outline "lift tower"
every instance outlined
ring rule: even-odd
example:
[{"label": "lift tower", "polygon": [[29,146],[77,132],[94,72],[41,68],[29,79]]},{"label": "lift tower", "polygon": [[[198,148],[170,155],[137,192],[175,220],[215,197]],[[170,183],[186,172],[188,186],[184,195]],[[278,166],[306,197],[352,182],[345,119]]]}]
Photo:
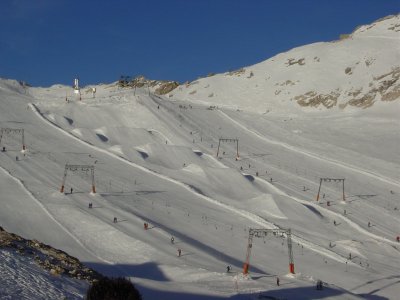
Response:
[{"label": "lift tower", "polygon": [[246,256],[246,260],[243,267],[243,274],[248,274],[248,272],[250,264],[250,259],[252,247],[253,239],[255,237],[260,238],[265,237],[269,234],[273,234],[275,236],[279,235],[283,236],[286,235],[287,239],[288,250],[289,260],[289,272],[293,274],[295,273],[294,270],[294,263],[292,247],[291,234],[291,229],[258,229],[250,228],[249,231],[248,243]]},{"label": "lift tower", "polygon": [[218,158],[219,154],[219,151],[221,142],[232,142],[236,143],[236,159],[240,158],[239,157],[239,146],[238,148],[239,139],[237,138],[219,138],[219,141],[217,151],[216,157]]},{"label": "lift tower", "polygon": [[74,173],[78,171],[82,172],[86,172],[90,171],[91,173],[92,189],[92,193],[96,193],[95,187],[94,176],[94,166],[92,165],[72,165],[66,164],[65,167],[64,174],[60,191],[62,194],[64,191],[65,184],[68,171],[70,171]]}]

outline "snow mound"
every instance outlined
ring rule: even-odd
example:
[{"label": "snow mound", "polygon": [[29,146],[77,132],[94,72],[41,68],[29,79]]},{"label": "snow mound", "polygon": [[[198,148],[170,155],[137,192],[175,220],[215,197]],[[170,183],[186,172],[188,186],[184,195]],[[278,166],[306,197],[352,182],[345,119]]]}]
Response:
[{"label": "snow mound", "polygon": [[246,200],[245,203],[249,210],[254,212],[261,216],[268,216],[281,219],[287,219],[286,215],[280,210],[273,197],[271,194],[264,194],[254,198]]}]

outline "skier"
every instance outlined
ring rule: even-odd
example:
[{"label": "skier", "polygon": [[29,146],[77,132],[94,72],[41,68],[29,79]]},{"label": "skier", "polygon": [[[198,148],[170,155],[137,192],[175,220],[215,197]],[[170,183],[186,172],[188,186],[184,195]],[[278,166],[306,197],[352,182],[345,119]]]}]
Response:
[{"label": "skier", "polygon": [[147,230],[148,228],[148,223],[145,222],[144,225],[144,229]]},{"label": "skier", "polygon": [[345,216],[347,213],[345,208],[344,213]]},{"label": "skier", "polygon": [[336,226],[336,220],[334,220],[333,224],[334,222],[334,226]]},{"label": "skier", "polygon": [[182,256],[181,255],[181,249],[180,248],[176,251],[178,251],[178,257]]},{"label": "skier", "polygon": [[278,276],[276,279],[276,283],[278,287],[280,284],[280,280]]},{"label": "skier", "polygon": [[259,174],[260,173],[256,172],[256,176],[259,176]]},{"label": "skier", "polygon": [[241,165],[240,170],[243,170],[243,167]]},{"label": "skier", "polygon": [[171,240],[171,244],[174,244],[174,237],[172,235]]},{"label": "skier", "polygon": [[5,152],[6,150],[6,148],[4,146],[2,149],[2,152]]},{"label": "skier", "polygon": [[352,257],[351,254],[352,253],[349,253],[349,257],[350,261]]},{"label": "skier", "polygon": [[73,192],[73,188],[71,187],[70,192],[72,195]]},{"label": "skier", "polygon": [[17,157],[19,156],[16,156],[16,160],[17,162],[19,158]]},{"label": "skier", "polygon": [[92,203],[89,203],[88,207],[91,208],[92,208]]},{"label": "skier", "polygon": [[398,237],[396,238],[397,242],[400,242],[400,236],[396,236]]},{"label": "skier", "polygon": [[113,223],[117,223],[117,217],[114,217],[113,222]]},{"label": "skier", "polygon": [[229,265],[225,268],[227,269],[227,273],[229,273],[231,269],[231,266]]},{"label": "skier", "polygon": [[371,223],[369,221],[368,223],[368,227],[371,227]]}]

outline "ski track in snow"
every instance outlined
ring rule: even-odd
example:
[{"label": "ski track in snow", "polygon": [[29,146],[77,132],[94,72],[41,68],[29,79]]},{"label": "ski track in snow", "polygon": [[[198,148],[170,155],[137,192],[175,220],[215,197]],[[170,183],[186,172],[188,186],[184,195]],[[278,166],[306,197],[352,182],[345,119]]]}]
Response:
[{"label": "ski track in snow", "polygon": [[22,189],[26,192],[26,194],[36,202],[41,208],[55,223],[59,225],[62,230],[64,231],[71,237],[84,249],[95,257],[104,262],[108,264],[113,264],[113,263],[104,259],[100,257],[95,253],[86,247],[78,238],[61,223],[57,220],[41,202],[29,191],[21,180],[14,176],[10,174],[7,170],[0,166],[0,169],[7,175],[20,185]]},{"label": "ski track in snow", "polygon": [[[243,217],[251,221],[269,229],[278,229],[279,227],[274,224],[269,222],[258,216],[249,212],[236,208],[195,192],[191,187],[181,182],[161,174],[151,171],[124,158],[116,155],[104,149],[99,148],[71,134],[49,120],[45,118],[35,104],[29,103],[32,110],[43,122],[54,127],[65,135],[95,150],[103,153],[141,170],[178,185],[193,193],[197,196],[226,210]],[[340,255],[323,247],[296,236],[292,236],[292,240],[302,244],[309,249],[313,251],[338,262],[344,263],[348,260]],[[285,193],[277,189],[280,194],[287,196]],[[357,266],[359,265],[355,264],[353,265]]]},{"label": "ski track in snow", "polygon": [[273,185],[271,184],[267,181],[263,179],[258,179],[265,182],[271,189],[275,190],[277,194],[283,195],[290,198],[299,203],[312,206],[317,209],[320,210],[324,211],[326,214],[335,216],[335,217],[339,218],[345,222],[350,226],[361,233],[374,239],[377,240],[387,243],[394,246],[398,245],[398,243],[394,241],[392,241],[384,237],[376,235],[366,230],[356,223],[347,218],[341,214],[328,209],[322,206],[316,204],[312,202],[306,200],[302,200],[296,197],[287,194]]},{"label": "ski track in snow", "polygon": [[357,172],[362,174],[384,182],[390,184],[397,186],[395,187],[400,187],[400,183],[393,180],[382,175],[353,166],[343,162],[338,161],[333,159],[327,158],[322,157],[317,154],[306,151],[282,142],[280,142],[267,138],[255,130],[254,129],[250,130],[245,126],[237,121],[233,119],[225,113],[218,109],[219,114],[238,126],[239,127],[260,139],[272,144],[280,146],[292,151],[323,161],[329,163],[333,164],[340,167],[345,168],[354,172]]}]

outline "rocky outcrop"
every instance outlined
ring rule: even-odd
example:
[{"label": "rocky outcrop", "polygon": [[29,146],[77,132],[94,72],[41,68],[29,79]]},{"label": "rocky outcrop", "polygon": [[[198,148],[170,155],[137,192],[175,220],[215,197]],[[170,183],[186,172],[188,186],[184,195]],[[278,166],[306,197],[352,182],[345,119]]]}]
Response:
[{"label": "rocky outcrop", "polygon": [[141,75],[140,75],[131,80],[129,77],[119,81],[118,84],[120,87],[129,88],[139,88],[143,87],[154,88],[155,90],[154,92],[159,95],[163,95],[168,93],[172,91],[177,87],[179,86],[179,83],[175,81],[168,81],[152,80],[148,79]]},{"label": "rocky outcrop", "polygon": [[38,265],[39,266],[54,275],[63,275],[82,280],[92,283],[104,277],[95,271],[85,266],[76,258],[69,255],[63,251],[59,250],[35,240],[31,240],[25,239],[18,235],[6,231],[0,226],[0,248],[2,248],[14,251],[20,255],[31,256]]},{"label": "rocky outcrop", "polygon": [[329,94],[318,94],[314,91],[311,91],[307,93],[306,94],[297,96],[294,98],[297,102],[299,105],[304,107],[306,106],[317,107],[322,104],[324,107],[329,108],[336,106],[338,98],[340,94],[336,91],[332,92]]},{"label": "rocky outcrop", "polygon": [[168,82],[164,82],[160,83],[160,85],[155,91],[156,94],[163,95],[168,93],[172,91],[177,87],[179,86],[179,83],[175,81],[166,81]]}]

